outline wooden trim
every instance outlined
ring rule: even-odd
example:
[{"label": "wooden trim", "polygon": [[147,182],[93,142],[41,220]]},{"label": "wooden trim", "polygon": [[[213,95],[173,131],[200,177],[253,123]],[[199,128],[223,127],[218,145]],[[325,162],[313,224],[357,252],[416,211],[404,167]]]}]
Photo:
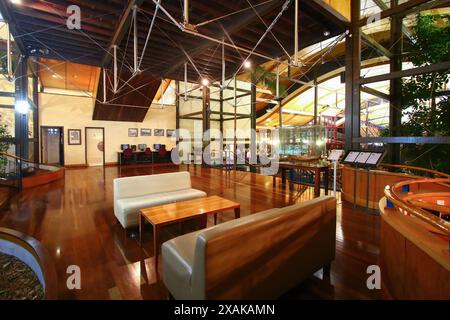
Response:
[{"label": "wooden trim", "polygon": [[64,168],[67,169],[81,169],[88,168],[88,165],[86,164],[73,164],[69,165],[65,165]]},{"label": "wooden trim", "polygon": [[117,162],[106,162],[105,165],[105,167],[114,167],[119,165],[119,163]]},{"label": "wooden trim", "polygon": [[53,260],[46,250],[38,240],[23,233],[15,230],[4,228],[0,228],[0,238],[4,238],[13,242],[19,245],[30,252],[37,260],[41,268],[43,275],[45,283],[45,300],[52,300],[57,299],[57,275],[54,261]]},{"label": "wooden trim", "polygon": [[87,134],[87,130],[90,129],[101,129],[103,132],[103,165],[104,167],[106,162],[105,157],[106,149],[105,132],[105,128],[103,127],[85,127],[85,163],[86,167],[89,167],[87,159],[87,141],[88,143]]}]

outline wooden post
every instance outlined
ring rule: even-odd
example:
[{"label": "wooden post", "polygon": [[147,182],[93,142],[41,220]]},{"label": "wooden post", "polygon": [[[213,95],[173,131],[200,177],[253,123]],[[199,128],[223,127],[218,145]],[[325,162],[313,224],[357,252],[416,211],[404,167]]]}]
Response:
[{"label": "wooden post", "polygon": [[[402,83],[402,78],[397,78],[390,81],[390,97],[389,120],[389,127],[391,136],[400,136],[399,129],[401,123],[401,119],[402,113],[401,109]],[[402,49],[402,22],[403,16],[391,16],[391,26],[390,31],[391,35],[391,48],[393,54],[390,63],[390,72],[402,71],[402,61],[401,57]],[[390,164],[400,164],[400,144],[389,144],[388,148]],[[392,8],[398,5],[398,0],[391,0],[391,8]]]}]

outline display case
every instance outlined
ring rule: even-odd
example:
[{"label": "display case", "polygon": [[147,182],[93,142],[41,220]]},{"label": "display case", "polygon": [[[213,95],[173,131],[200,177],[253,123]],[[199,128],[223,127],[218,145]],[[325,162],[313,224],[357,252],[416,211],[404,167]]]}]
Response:
[{"label": "display case", "polygon": [[280,156],[294,155],[305,156],[314,156],[318,157],[326,155],[326,131],[324,126],[320,125],[313,126],[292,127],[284,128],[278,128],[279,143],[278,148]]}]

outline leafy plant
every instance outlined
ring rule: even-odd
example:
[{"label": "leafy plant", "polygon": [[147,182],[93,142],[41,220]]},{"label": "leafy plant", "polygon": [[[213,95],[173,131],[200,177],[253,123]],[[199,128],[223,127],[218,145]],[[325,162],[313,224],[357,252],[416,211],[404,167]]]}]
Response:
[{"label": "leafy plant", "polygon": [[[8,132],[8,128],[6,124],[0,124],[0,139],[5,138],[11,138],[11,136]],[[0,156],[0,175],[4,176],[7,163],[7,158],[3,156]],[[11,144],[12,143],[6,142],[0,142],[0,152],[7,152]]]},{"label": "leafy plant", "polygon": [[[402,101],[401,105],[404,123],[397,129],[401,136],[450,136],[450,100],[448,95],[440,94],[445,91],[450,77],[448,70],[418,75],[402,80]],[[414,40],[411,44],[411,51],[410,60],[416,68],[450,60],[450,15],[426,15],[418,14],[417,19],[417,24],[414,28]],[[450,172],[450,145],[407,145],[402,152],[402,157],[408,164],[430,168],[441,171]],[[388,136],[390,131],[386,130],[381,135]]]},{"label": "leafy plant", "polygon": [[[276,74],[269,72],[261,66],[257,66],[255,69],[254,74],[257,84],[266,88],[270,89],[273,94],[276,95],[276,89],[277,85]],[[283,98],[287,96],[287,88],[285,84],[280,83],[279,87],[280,93],[280,97],[278,98]]]}]

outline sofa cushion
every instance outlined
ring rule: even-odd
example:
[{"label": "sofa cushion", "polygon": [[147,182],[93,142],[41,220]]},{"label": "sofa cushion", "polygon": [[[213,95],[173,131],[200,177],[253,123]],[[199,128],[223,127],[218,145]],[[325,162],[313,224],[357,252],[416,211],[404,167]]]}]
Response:
[{"label": "sofa cushion", "polygon": [[[192,283],[192,272],[194,265],[197,237],[205,230],[200,230],[170,240],[162,244],[163,266],[164,272],[163,271],[164,282],[168,288],[178,288],[175,290],[171,291],[175,298],[180,299],[187,299],[187,297],[197,297],[201,292],[194,293],[189,291],[193,288]],[[262,215],[274,212],[281,210],[277,208],[274,208],[258,213]],[[234,222],[241,220],[239,219],[235,220],[231,220]],[[181,289],[184,292],[180,292]]]},{"label": "sofa cushion", "polygon": [[170,173],[154,175],[138,176],[129,177],[114,179],[114,191],[116,199],[132,198],[152,194],[157,194],[180,190],[190,189],[191,187],[190,172],[173,172],[175,173]]},{"label": "sofa cushion", "polygon": [[185,190],[180,190],[168,192],[156,193],[148,195],[133,197],[117,200],[117,208],[119,215],[123,217],[123,221],[120,222],[127,227],[139,224],[139,209],[147,208],[179,201],[188,200],[197,198],[206,197],[206,193],[196,189],[183,189]]}]

